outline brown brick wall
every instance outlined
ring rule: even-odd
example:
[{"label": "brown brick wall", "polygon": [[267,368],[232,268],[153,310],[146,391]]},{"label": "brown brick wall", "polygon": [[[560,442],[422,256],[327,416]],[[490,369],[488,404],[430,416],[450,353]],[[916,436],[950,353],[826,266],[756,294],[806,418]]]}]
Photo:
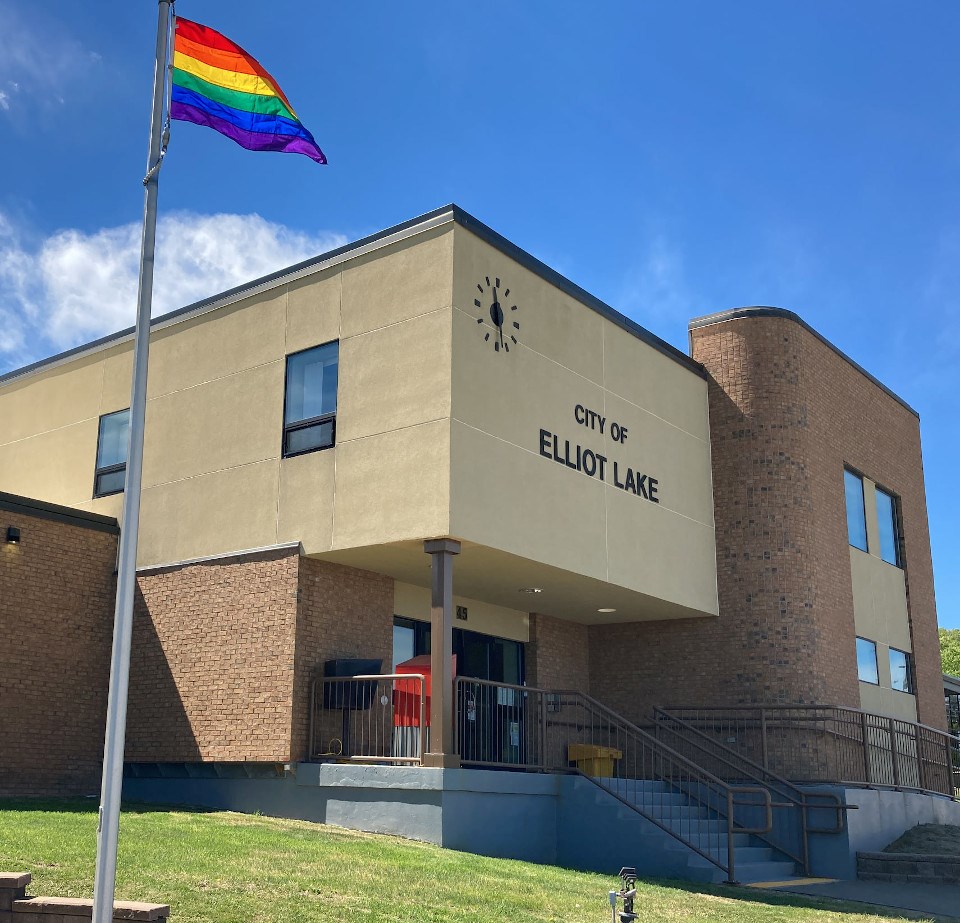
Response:
[{"label": "brown brick wall", "polygon": [[[300,594],[295,667],[293,722],[293,756],[298,759],[306,756],[308,747],[309,689],[311,679],[322,671],[324,661],[339,658],[377,658],[383,660],[383,672],[389,672],[391,666],[394,601],[394,586],[392,578],[365,571],[304,557],[300,562],[299,585]],[[339,734],[339,714],[333,716],[335,727],[319,729]]]},{"label": "brown brick wall", "polygon": [[130,694],[125,758],[129,761],[191,762],[198,761],[288,761],[291,757],[290,741],[299,556],[296,549],[284,549],[167,568],[139,575],[133,637]]},{"label": "brown brick wall", "polygon": [[526,661],[527,683],[531,686],[547,689],[574,690],[590,694],[590,677],[587,626],[532,612],[530,616],[529,641],[526,647]]},{"label": "brown brick wall", "polygon": [[115,587],[116,535],[28,515],[0,510],[0,543],[9,524],[21,528],[21,541],[18,546],[0,544],[0,757],[0,794],[55,794],[92,793],[99,790],[103,746]]},{"label": "brown brick wall", "polygon": [[247,761],[282,762],[306,756],[309,683],[315,669],[328,659],[340,657],[380,657],[389,669],[392,646],[393,582],[391,578],[299,556],[294,548],[160,569],[140,576],[134,633],[126,760],[141,762]]},{"label": "brown brick wall", "polygon": [[[591,681],[594,696],[640,721],[654,704],[832,703],[859,706],[852,595],[843,488],[843,464],[850,464],[901,496],[921,721],[943,726],[932,577],[917,418],[805,328],[788,318],[753,316],[695,329],[691,334],[693,355],[710,372],[709,393],[718,564],[719,618],[590,627]],[[631,667],[621,672],[608,670],[610,650],[623,650]]]}]

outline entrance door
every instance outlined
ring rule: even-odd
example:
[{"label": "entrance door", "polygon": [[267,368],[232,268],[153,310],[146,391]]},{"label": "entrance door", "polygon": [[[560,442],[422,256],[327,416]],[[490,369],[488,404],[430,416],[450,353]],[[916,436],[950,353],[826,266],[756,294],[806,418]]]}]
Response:
[{"label": "entrance door", "polygon": [[[515,764],[524,762],[524,716],[525,696],[519,690],[468,684],[461,685],[464,701],[459,703],[461,754],[464,761]],[[520,686],[523,679],[523,646],[520,642],[464,630],[455,630],[455,646],[463,653],[461,676]]]},{"label": "entrance door", "polygon": [[[461,676],[523,686],[525,680],[524,643],[516,641],[466,630],[453,628],[453,652],[457,658],[457,673]],[[412,657],[431,653],[431,623],[395,616],[393,639],[393,669],[399,663]]]},{"label": "entrance door", "polygon": [[[476,761],[515,764],[524,762],[524,725],[525,695],[517,690],[467,684],[463,687],[463,701],[457,703],[462,758],[466,761]],[[525,679],[524,643],[454,627],[452,641],[459,676],[463,677],[521,686]],[[394,665],[413,656],[430,653],[430,623],[399,617],[394,618]]]}]

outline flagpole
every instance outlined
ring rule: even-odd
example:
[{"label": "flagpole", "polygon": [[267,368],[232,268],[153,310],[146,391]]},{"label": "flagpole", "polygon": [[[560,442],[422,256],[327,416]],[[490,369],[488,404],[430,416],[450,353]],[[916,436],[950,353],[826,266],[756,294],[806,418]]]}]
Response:
[{"label": "flagpole", "polygon": [[173,0],[159,0],[158,24],[149,151],[146,176],[137,313],[134,340],[133,380],[130,409],[129,438],[118,562],[117,590],[105,737],[100,808],[97,835],[97,848],[92,923],[112,923],[115,886],[133,611],[136,582],[136,570],[149,340],[153,281],[159,170],[164,144],[164,105],[166,92],[170,26]]}]

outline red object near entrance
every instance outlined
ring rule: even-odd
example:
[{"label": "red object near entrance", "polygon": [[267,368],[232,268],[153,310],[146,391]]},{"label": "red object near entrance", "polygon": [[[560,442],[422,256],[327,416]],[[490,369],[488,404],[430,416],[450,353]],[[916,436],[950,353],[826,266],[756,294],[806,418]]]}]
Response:
[{"label": "red object near entrance", "polygon": [[[393,723],[395,727],[420,727],[420,683],[418,679],[395,679],[393,695]],[[420,674],[424,676],[424,725],[430,727],[430,715],[432,684],[431,654],[417,656],[398,664],[395,669],[395,674]],[[456,655],[452,655],[452,672],[456,677]],[[448,694],[453,695],[452,688]]]}]

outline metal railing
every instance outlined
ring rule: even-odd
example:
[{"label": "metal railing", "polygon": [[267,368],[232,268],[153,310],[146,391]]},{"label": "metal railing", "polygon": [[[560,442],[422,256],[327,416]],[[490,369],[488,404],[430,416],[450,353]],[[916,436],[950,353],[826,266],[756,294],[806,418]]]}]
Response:
[{"label": "metal railing", "polygon": [[310,685],[309,759],[418,765],[429,746],[428,705],[425,676],[419,674],[388,674],[314,679]]},{"label": "metal railing", "polygon": [[954,795],[955,799],[960,800],[960,740],[955,737],[952,749],[952,782]]},{"label": "metal railing", "polygon": [[748,761],[796,783],[838,783],[930,792],[955,797],[951,750],[955,740],[942,731],[924,725],[843,706],[776,706],[668,707],[662,710]]},{"label": "metal railing", "polygon": [[729,881],[735,881],[735,835],[768,833],[773,823],[770,792],[762,785],[729,784],[588,696],[574,691],[553,691],[460,677],[456,679],[455,743],[463,765],[559,772],[578,772],[725,872]]},{"label": "metal railing", "polygon": [[771,792],[774,821],[770,832],[762,836],[765,841],[800,864],[805,874],[810,874],[809,839],[810,834],[839,834],[844,830],[847,808],[836,793],[822,793],[806,791],[779,774],[760,765],[663,709],[655,706],[656,736],[682,754],[728,782],[747,783],[764,786]]}]

